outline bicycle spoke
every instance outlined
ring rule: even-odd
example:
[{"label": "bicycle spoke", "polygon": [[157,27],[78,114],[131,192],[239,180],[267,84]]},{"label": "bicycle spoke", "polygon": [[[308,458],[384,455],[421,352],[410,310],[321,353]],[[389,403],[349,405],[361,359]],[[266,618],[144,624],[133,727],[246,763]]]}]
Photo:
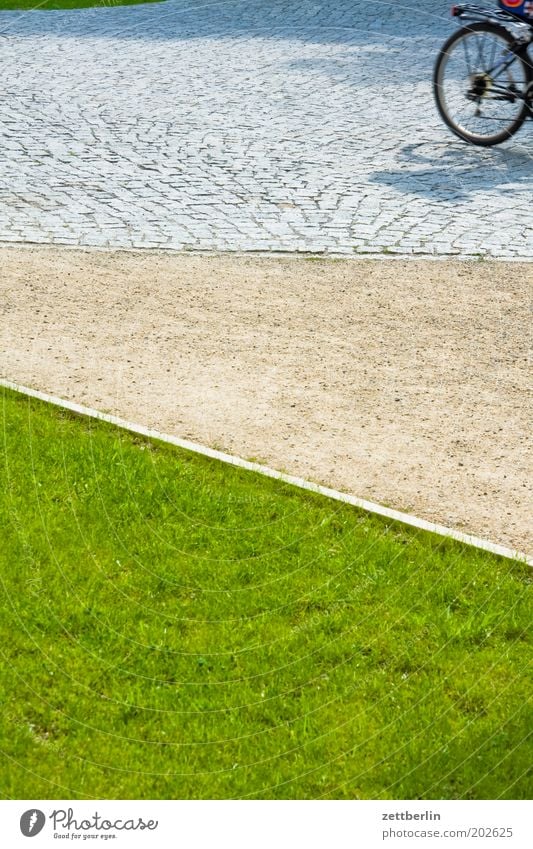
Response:
[{"label": "bicycle spoke", "polygon": [[464,49],[466,57],[467,66],[468,74],[471,75],[472,73],[472,68],[471,64],[468,50],[467,39],[463,39],[461,43],[463,44]]},{"label": "bicycle spoke", "polygon": [[496,55],[497,46],[498,46],[496,41],[494,41],[493,48],[492,56],[489,64],[489,68],[493,68],[494,66],[494,62]]},{"label": "bicycle spoke", "polygon": [[476,39],[478,54],[479,67],[481,70],[484,66],[482,51],[483,41],[480,39],[478,34],[476,32]]}]

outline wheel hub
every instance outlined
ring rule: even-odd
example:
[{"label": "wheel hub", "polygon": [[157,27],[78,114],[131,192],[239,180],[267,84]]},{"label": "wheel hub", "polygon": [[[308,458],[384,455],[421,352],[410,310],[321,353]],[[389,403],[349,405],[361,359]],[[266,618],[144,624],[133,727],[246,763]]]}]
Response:
[{"label": "wheel hub", "polygon": [[493,81],[489,74],[485,73],[479,73],[472,76],[471,81],[471,87],[467,94],[468,100],[479,100],[487,97],[493,85]]}]

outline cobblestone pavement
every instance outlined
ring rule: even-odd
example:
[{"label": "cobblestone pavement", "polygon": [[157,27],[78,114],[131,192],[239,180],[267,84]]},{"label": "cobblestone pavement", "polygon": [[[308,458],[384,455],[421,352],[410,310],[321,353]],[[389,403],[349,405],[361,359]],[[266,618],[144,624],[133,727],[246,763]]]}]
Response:
[{"label": "cobblestone pavement", "polygon": [[235,0],[191,3],[171,0],[164,4],[58,12],[0,13],[0,66],[4,90],[0,103],[0,240],[102,246],[221,250],[302,251],[349,254],[383,252],[533,258],[531,219],[532,127],[525,126],[509,144],[490,150],[472,148],[454,139],[438,119],[431,96],[431,71],[437,49],[455,25],[448,15],[448,0],[417,3],[359,2],[355,0]]}]

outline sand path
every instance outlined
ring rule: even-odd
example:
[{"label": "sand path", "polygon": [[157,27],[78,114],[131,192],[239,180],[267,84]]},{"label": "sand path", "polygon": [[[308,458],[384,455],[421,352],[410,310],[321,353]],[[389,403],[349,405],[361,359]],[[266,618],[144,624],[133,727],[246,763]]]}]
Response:
[{"label": "sand path", "polygon": [[429,519],[526,551],[533,550],[528,481],[532,467],[528,438],[531,404],[529,371],[531,264],[385,260],[312,261],[297,259],[3,247],[0,251],[0,373],[3,377],[185,438],[192,439]]}]

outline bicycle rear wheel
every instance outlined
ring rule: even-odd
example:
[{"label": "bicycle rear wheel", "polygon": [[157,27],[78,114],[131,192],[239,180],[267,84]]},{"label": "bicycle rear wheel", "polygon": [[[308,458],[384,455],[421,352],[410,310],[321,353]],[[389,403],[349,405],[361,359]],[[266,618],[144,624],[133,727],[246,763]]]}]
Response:
[{"label": "bicycle rear wheel", "polygon": [[525,55],[513,53],[511,49],[514,43],[513,37],[505,28],[489,22],[478,22],[456,31],[444,45],[437,59],[433,79],[434,93],[439,113],[449,128],[462,139],[473,144],[487,146],[499,144],[514,135],[529,115],[529,109],[526,93],[533,76],[531,67]]}]

